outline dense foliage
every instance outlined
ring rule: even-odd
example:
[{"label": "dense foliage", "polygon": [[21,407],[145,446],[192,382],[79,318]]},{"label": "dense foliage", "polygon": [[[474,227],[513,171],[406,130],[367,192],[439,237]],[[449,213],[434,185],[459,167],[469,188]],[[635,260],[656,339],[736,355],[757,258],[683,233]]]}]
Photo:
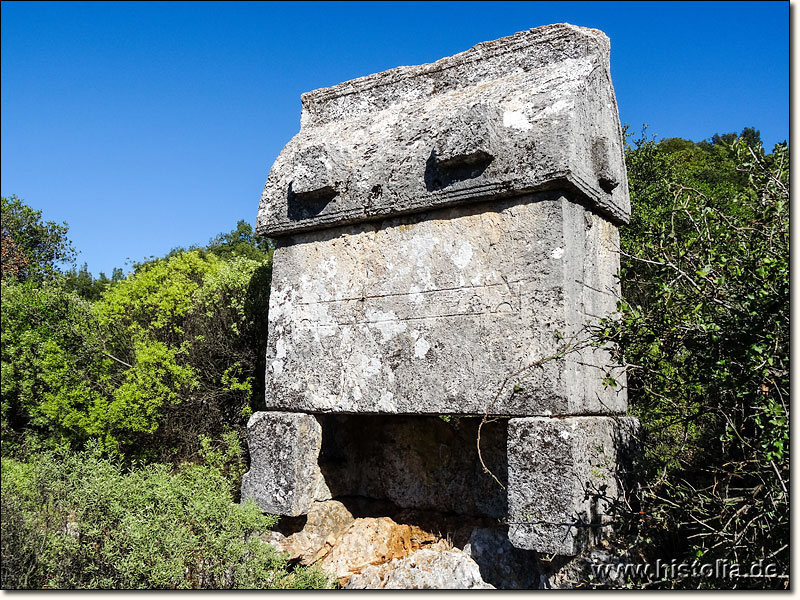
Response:
[{"label": "dense foliage", "polygon": [[66,236],[67,228],[66,223],[58,224],[51,221],[41,222],[41,211],[37,211],[28,206],[14,195],[1,198],[0,225],[1,242],[0,247],[2,274],[3,280],[10,279],[24,281],[29,279],[40,280],[53,277],[57,274],[59,264],[70,261],[76,254]]},{"label": "dense foliage", "polygon": [[86,267],[59,272],[59,262],[71,257],[65,226],[42,222],[41,214],[14,197],[3,200],[2,357],[2,586],[8,588],[320,587],[328,584],[321,572],[287,568],[286,560],[250,534],[267,529],[275,520],[260,513],[254,505],[235,505],[247,459],[241,443],[246,419],[263,404],[264,350],[272,251],[267,240],[255,240],[250,226],[241,220],[234,231],[217,236],[205,248],[175,249],[167,257],[139,262],[126,278],[118,268],[111,277],[93,278]]},{"label": "dense foliage", "polygon": [[2,588],[7,589],[33,588],[170,589],[290,588],[329,587],[328,577],[317,569],[288,569],[286,558],[256,536],[274,524],[276,517],[263,515],[254,503],[232,504],[229,491],[232,481],[221,469],[220,455],[209,450],[204,464],[184,465],[176,471],[164,464],[151,464],[125,472],[118,464],[100,456],[97,447],[77,453],[47,451],[38,453],[28,461],[4,456],[2,463]]},{"label": "dense foliage", "polygon": [[106,284],[98,300],[92,302],[70,287],[70,277],[41,282],[3,279],[2,326],[2,405],[4,444],[13,441],[12,432],[34,433],[77,449],[92,438],[108,453],[133,458],[177,461],[190,458],[197,452],[199,435],[219,436],[227,427],[241,427],[252,412],[251,402],[263,396],[263,382],[256,375],[263,364],[271,253],[250,245],[248,257],[234,247],[217,244],[208,249],[177,251],[168,257],[137,264],[130,277]]},{"label": "dense foliage", "polygon": [[[788,574],[789,506],[789,193],[787,145],[782,143],[766,156],[755,131],[747,128],[742,135],[715,136],[711,142],[694,143],[674,138],[657,142],[641,137],[626,153],[633,212],[631,224],[621,230],[621,280],[624,300],[620,305],[621,319],[607,321],[600,337],[617,344],[618,358],[627,360],[630,406],[644,427],[644,460],[643,517],[637,528],[636,548],[651,560],[725,561],[749,566],[760,560],[776,563],[778,574]],[[707,581],[667,581],[661,585],[736,587],[784,587],[786,578],[767,580]]]}]

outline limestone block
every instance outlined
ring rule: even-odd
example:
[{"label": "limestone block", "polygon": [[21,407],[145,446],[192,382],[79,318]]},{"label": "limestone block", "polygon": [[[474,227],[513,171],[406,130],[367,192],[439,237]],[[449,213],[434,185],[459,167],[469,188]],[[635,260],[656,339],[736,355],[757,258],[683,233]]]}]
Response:
[{"label": "limestone block", "polygon": [[317,463],[322,441],[321,425],[313,415],[283,412],[256,412],[251,416],[247,427],[248,445],[251,461],[250,470],[243,476],[241,492],[242,501],[251,498],[267,513],[291,516],[306,514],[315,499],[326,499],[330,497]]},{"label": "limestone block", "polygon": [[[276,532],[271,532],[260,538],[268,543],[272,543],[281,552],[289,553],[290,560],[296,560],[302,565],[307,566],[328,553],[340,535],[352,524],[355,519],[348,509],[342,503],[335,500],[329,500],[322,502],[313,502],[308,512],[306,523],[302,530],[286,537]],[[274,540],[268,536],[275,535]]]},{"label": "limestone block", "polygon": [[[414,215],[288,236],[280,240],[274,256],[267,351],[266,406],[273,410],[399,414],[484,414],[506,377],[531,363],[554,354],[585,323],[613,313],[619,296],[617,227],[558,192],[543,192],[514,199],[435,210]],[[590,414],[625,412],[626,392],[602,385],[611,360],[604,352],[586,348],[549,361],[508,384],[490,412],[502,416]],[[623,385],[625,375],[613,372]]]},{"label": "limestone block", "polygon": [[634,434],[639,425],[635,418],[589,417],[550,418],[531,417],[508,420],[508,469],[509,540],[517,547],[551,554],[572,555],[597,542],[625,503],[626,486],[634,447]]},{"label": "limestone block", "polygon": [[261,199],[257,232],[271,237],[422,211],[435,207],[507,197],[553,188],[572,191],[591,207],[616,222],[627,222],[630,212],[622,136],[609,67],[610,41],[601,31],[561,23],[521,32],[498,40],[482,43],[464,52],[429,64],[394,69],[302,95],[301,131],[284,147],[269,173]]},{"label": "limestone block", "polygon": [[389,562],[378,565],[369,565],[359,574],[353,575],[344,586],[345,589],[495,589],[482,579],[479,567],[468,555],[457,550],[441,551],[422,549],[401,559],[394,559]]},{"label": "limestone block", "polygon": [[341,580],[361,571],[371,565],[385,563],[396,558],[403,558],[423,545],[435,542],[435,536],[409,524],[399,524],[387,517],[378,518],[360,518],[353,521],[335,543],[328,554],[321,560],[320,567],[334,575]]}]

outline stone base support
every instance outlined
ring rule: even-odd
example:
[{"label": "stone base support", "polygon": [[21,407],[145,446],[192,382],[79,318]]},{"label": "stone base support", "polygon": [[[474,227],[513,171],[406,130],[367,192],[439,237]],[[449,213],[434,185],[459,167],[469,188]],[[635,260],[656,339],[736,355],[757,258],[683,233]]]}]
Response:
[{"label": "stone base support", "polygon": [[290,516],[306,514],[314,500],[329,497],[318,463],[322,440],[322,429],[315,415],[285,412],[255,412],[250,419],[247,428],[251,467],[242,480],[241,501],[251,498],[267,513]]},{"label": "stone base support", "polygon": [[603,534],[607,535],[614,520],[628,509],[625,496],[633,451],[634,434],[639,426],[637,418],[588,416],[555,418],[537,417],[510,419],[508,427],[508,489],[509,539],[515,547],[551,554],[574,555],[589,545],[597,543]]},{"label": "stone base support", "polygon": [[466,417],[448,424],[438,417],[421,416],[349,415],[317,415],[271,411],[255,413],[248,424],[248,443],[251,455],[251,470],[243,477],[242,500],[253,497],[264,511],[289,516],[306,514],[313,501],[350,497],[357,497],[390,502],[401,508],[430,510],[501,519],[508,513],[504,486],[507,480],[506,453],[507,418],[486,424],[482,431],[482,455],[486,464],[501,482],[502,486],[482,471],[475,446],[480,418]]},{"label": "stone base support", "polygon": [[635,418],[602,416],[534,417],[503,419],[487,424],[481,435],[482,456],[501,484],[483,471],[475,448],[479,418],[464,418],[449,424],[436,417],[341,415],[319,415],[271,411],[254,413],[248,424],[248,443],[252,464],[242,481],[242,501],[252,497],[264,512],[292,517],[307,514],[314,501],[335,498],[368,498],[392,503],[401,508],[440,511],[509,521],[508,540],[517,548],[550,554],[574,555],[608,535],[615,519],[630,510],[626,500],[638,422]]}]

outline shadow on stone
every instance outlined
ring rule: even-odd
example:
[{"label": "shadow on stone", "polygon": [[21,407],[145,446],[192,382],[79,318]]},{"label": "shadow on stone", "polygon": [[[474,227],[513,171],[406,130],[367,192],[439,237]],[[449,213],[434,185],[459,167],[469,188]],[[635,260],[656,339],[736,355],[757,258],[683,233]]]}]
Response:
[{"label": "shadow on stone", "polygon": [[536,551],[516,549],[508,539],[507,527],[494,527],[492,528],[477,528],[473,530],[463,549],[478,565],[483,580],[498,589],[536,589],[540,588],[541,568]]},{"label": "shadow on stone", "polygon": [[307,514],[295,517],[287,516],[281,516],[276,524],[272,529],[273,530],[287,537],[295,533],[302,531],[306,525],[307,519]]},{"label": "shadow on stone", "polygon": [[436,153],[434,149],[426,162],[424,181],[428,192],[441,190],[457,182],[476,178],[482,175],[493,160],[492,156],[484,152],[476,152],[469,155],[457,157],[446,162],[437,161]]},{"label": "shadow on stone", "polygon": [[336,197],[337,193],[333,188],[327,186],[313,192],[300,194],[293,191],[293,185],[290,184],[287,196],[287,215],[290,220],[295,221],[306,219],[320,215],[330,202]]},{"label": "shadow on stone", "polygon": [[[322,447],[319,459],[319,466],[332,498],[363,498],[360,509],[354,502],[354,512],[369,513],[370,502],[388,501],[400,508],[435,510],[441,512],[501,519],[507,512],[507,492],[489,475],[484,472],[479,460],[476,446],[478,418],[461,418],[446,422],[439,417],[351,415],[320,415],[319,419],[322,426]],[[507,485],[508,471],[506,444],[506,419],[486,423],[482,431],[482,455],[487,465],[503,485]]]},{"label": "shadow on stone", "polygon": [[510,471],[509,516],[509,538],[516,547],[534,550],[547,554],[576,555],[583,549],[593,547],[618,527],[630,522],[632,515],[631,481],[634,474],[635,438],[639,421],[630,417],[604,417],[590,416],[555,419],[536,417],[513,419],[509,427],[509,467]]}]

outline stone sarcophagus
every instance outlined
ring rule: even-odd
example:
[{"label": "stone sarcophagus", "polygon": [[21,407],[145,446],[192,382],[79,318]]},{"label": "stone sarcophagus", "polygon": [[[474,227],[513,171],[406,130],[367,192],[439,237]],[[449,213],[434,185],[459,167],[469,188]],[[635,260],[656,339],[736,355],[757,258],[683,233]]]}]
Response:
[{"label": "stone sarcophagus", "polygon": [[[284,147],[268,175],[258,214],[258,232],[276,240],[269,312],[265,411],[254,414],[247,428],[252,465],[243,482],[242,496],[254,498],[264,510],[282,515],[303,515],[315,500],[352,495],[386,499],[403,506],[506,519],[512,543],[517,547],[571,555],[602,532],[623,492],[623,478],[634,421],[623,416],[627,406],[623,374],[612,370],[607,352],[578,342],[587,324],[614,313],[619,294],[618,225],[627,222],[630,211],[621,132],[609,69],[609,41],[600,31],[561,24],[525,31],[423,66],[402,67],[302,95],[301,131]],[[481,429],[481,458],[477,450],[478,423],[485,414],[493,419]],[[609,374],[622,386],[607,385]]]}]

